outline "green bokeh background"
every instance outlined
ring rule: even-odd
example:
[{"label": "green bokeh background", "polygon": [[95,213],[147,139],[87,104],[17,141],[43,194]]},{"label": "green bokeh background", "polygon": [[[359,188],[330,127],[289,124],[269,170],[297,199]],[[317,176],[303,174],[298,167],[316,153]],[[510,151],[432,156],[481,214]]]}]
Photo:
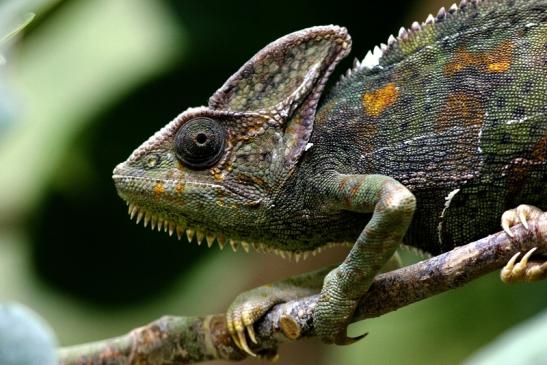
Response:
[{"label": "green bokeh background", "polygon": [[[0,297],[0,301],[19,301],[39,312],[52,326],[63,346],[119,335],[165,314],[192,315],[221,312],[240,291],[343,258],[342,250],[333,250],[299,265],[269,255],[235,253],[199,247],[135,225],[126,216],[126,206],[117,196],[110,177],[112,168],[148,137],[185,108],[202,104],[232,73],[265,44],[289,32],[312,25],[333,23],[347,26],[354,39],[352,57],[363,57],[367,50],[386,40],[388,35],[450,2],[434,1],[361,2],[358,11],[350,0],[302,2],[287,0],[265,2],[145,0],[8,0],[0,1],[0,36],[30,11],[37,15],[24,34],[0,51],[8,60],[0,69]],[[280,364],[458,364],[511,327],[537,315],[547,307],[547,283],[504,286],[493,273],[461,289],[440,295],[384,316],[351,326],[352,333],[371,332],[365,340],[350,347],[331,347],[310,341],[282,346]],[[493,351],[499,355],[506,348],[507,355],[495,363],[515,364],[516,353],[526,353],[526,345],[508,350],[503,344]],[[350,59],[343,62],[333,80],[352,63]],[[404,259],[408,262],[417,259],[407,252]],[[542,327],[547,345],[547,324]]]}]

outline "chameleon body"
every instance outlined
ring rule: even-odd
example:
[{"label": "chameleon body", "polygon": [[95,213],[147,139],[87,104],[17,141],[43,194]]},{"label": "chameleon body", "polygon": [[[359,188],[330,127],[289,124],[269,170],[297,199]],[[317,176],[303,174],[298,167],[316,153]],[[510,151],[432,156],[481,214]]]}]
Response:
[{"label": "chameleon body", "polygon": [[496,231],[503,212],[525,202],[540,207],[514,211],[506,221],[514,224],[529,211],[539,214],[547,205],[547,0],[487,0],[482,2],[465,0],[400,32],[352,67],[322,100],[324,86],[336,63],[350,52],[351,40],[345,28],[334,26],[314,27],[285,36],[260,51],[222,86],[210,99],[208,106],[186,110],[147,141],[113,171],[119,195],[128,202],[131,215],[171,232],[212,243],[249,246],[298,259],[331,244],[353,245],[345,261],[336,268],[305,274],[240,295],[228,310],[227,322],[237,344],[249,352],[246,334],[255,343],[253,323],[275,303],[322,291],[314,316],[315,331],[327,342],[352,343],[344,332],[358,299],[402,242],[436,255]]}]

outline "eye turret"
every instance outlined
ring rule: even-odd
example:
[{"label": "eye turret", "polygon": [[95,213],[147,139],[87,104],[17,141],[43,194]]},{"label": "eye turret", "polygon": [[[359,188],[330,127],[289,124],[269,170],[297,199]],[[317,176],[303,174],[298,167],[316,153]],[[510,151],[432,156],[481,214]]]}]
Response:
[{"label": "eye turret", "polygon": [[175,138],[175,147],[177,158],[185,165],[194,169],[206,169],[216,164],[222,155],[225,147],[227,134],[225,129],[216,121],[210,118],[198,117],[190,120],[181,126]]}]

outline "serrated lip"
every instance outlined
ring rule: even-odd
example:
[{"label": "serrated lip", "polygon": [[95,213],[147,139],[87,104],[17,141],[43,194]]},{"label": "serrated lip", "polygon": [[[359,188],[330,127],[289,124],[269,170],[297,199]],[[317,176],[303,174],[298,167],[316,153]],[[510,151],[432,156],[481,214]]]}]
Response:
[{"label": "serrated lip", "polygon": [[[119,184],[119,182],[126,182],[131,180],[136,181],[143,181],[152,184],[158,182],[167,183],[171,183],[175,184],[180,182],[178,180],[168,179],[163,179],[151,178],[143,176],[132,176],[134,175],[116,173],[118,168],[121,164],[114,169],[114,172],[112,178],[114,181],[117,191],[123,193],[134,193],[130,189],[126,189],[124,186]],[[234,191],[227,186],[222,185],[208,182],[184,179],[183,183],[187,186],[207,186],[208,188],[220,190],[246,198],[246,197],[241,195],[238,191]],[[255,205],[261,202],[259,200],[249,200],[247,204]],[[128,198],[122,197],[127,203]]]},{"label": "serrated lip", "polygon": [[181,221],[177,223],[173,222],[159,214],[154,213],[142,207],[137,204],[126,201],[128,208],[128,213],[131,220],[135,219],[136,223],[143,222],[144,227],[150,226],[151,230],[163,231],[172,236],[175,234],[180,241],[185,235],[189,243],[195,242],[200,246],[204,241],[210,249],[216,242],[221,250],[228,244],[232,249],[236,253],[241,246],[244,252],[249,253],[251,248],[255,251],[261,253],[273,253],[285,259],[297,262],[307,259],[310,255],[315,256],[320,253],[326,248],[351,244],[349,243],[329,243],[311,250],[299,251],[289,251],[271,247],[261,242],[249,242],[245,240],[229,238],[223,234],[193,226],[186,222]]}]

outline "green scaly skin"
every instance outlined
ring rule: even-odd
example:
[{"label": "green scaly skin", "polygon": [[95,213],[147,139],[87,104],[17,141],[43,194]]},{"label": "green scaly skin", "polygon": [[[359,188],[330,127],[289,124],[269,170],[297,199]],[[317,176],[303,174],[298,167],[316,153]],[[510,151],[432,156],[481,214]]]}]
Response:
[{"label": "green scaly skin", "polygon": [[[228,327],[238,345],[250,353],[246,335],[255,343],[253,323],[276,303],[322,291],[314,316],[314,328],[325,342],[352,343],[345,331],[357,301],[402,242],[435,255],[498,230],[501,213],[522,203],[532,204],[544,210],[547,205],[547,0],[489,0],[464,2],[405,30],[356,64],[318,105],[325,83],[337,63],[350,52],[351,40],[345,29],[337,26],[314,27],[287,35],[258,52],[210,98],[208,106],[186,110],[153,136],[113,171],[118,194],[128,202],[130,214],[154,227],[206,242],[256,248],[299,259],[332,244],[354,244],[346,259],[338,267],[305,274],[239,295],[227,312]],[[516,212],[505,220],[513,224],[519,216]]]}]

